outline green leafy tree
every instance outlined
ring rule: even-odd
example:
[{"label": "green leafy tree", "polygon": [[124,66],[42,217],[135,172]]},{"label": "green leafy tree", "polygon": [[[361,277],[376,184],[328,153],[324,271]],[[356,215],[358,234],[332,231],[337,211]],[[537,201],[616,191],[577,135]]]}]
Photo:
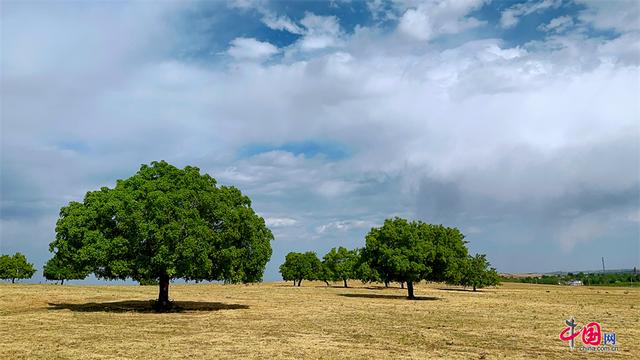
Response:
[{"label": "green leafy tree", "polygon": [[364,249],[359,249],[358,254],[358,260],[355,266],[355,278],[359,280],[364,283],[378,282],[382,281],[380,275],[377,270],[371,267],[364,253]]},{"label": "green leafy tree", "polygon": [[486,258],[486,255],[482,254],[477,254],[474,256],[469,255],[466,262],[464,263],[463,268],[462,275],[457,283],[466,287],[471,286],[475,292],[477,288],[482,288],[486,286],[491,286],[499,284],[499,276],[495,268],[491,268],[489,263]]},{"label": "green leafy tree", "polygon": [[118,180],[114,188],[104,187],[97,191],[87,192],[83,202],[72,202],[61,209],[56,228],[56,239],[51,243],[50,250],[63,259],[79,274],[94,273],[98,278],[115,279],[131,279],[144,283],[159,281],[158,311],[170,308],[169,293],[170,280],[177,278],[189,280],[220,280],[233,283],[262,281],[265,266],[272,253],[270,242],[274,237],[261,218],[251,209],[251,200],[234,187],[217,186],[216,180],[207,174],[201,174],[198,168],[190,166],[181,169],[161,161],[142,166],[138,172],[126,180]]},{"label": "green leafy tree", "polygon": [[320,263],[320,268],[316,275],[316,280],[320,280],[324,282],[326,286],[330,286],[329,281],[333,281],[333,275],[330,269],[323,262]]},{"label": "green leafy tree", "polygon": [[383,227],[373,229],[366,235],[366,245],[364,253],[370,266],[382,274],[384,282],[391,281],[406,282],[409,299],[415,299],[413,284],[422,280],[436,280],[434,281],[457,279],[467,256],[467,251],[462,233],[458,229],[424,223],[420,221],[408,221],[397,217],[385,220]]},{"label": "green leafy tree", "polygon": [[290,252],[285,258],[285,262],[280,267],[280,272],[284,281],[293,281],[295,285],[300,286],[303,279],[304,280],[320,280],[320,276],[325,276],[323,265],[322,263],[314,252],[308,252],[302,253]]},{"label": "green leafy tree", "polygon": [[16,279],[29,279],[35,274],[36,270],[32,264],[28,262],[26,256],[19,252],[16,252],[13,256],[7,255],[0,255],[0,278],[6,280],[10,279],[13,284]]},{"label": "green leafy tree", "polygon": [[342,280],[345,288],[348,286],[347,280],[355,278],[356,272],[356,268],[359,258],[358,250],[349,250],[343,247],[333,248],[323,257],[323,263],[328,270],[332,281],[337,281]]},{"label": "green leafy tree", "polygon": [[43,276],[48,280],[60,281],[63,285],[65,280],[80,279],[84,279],[87,275],[86,273],[82,273],[76,272],[75,268],[70,261],[66,261],[56,254],[44,265],[43,270]]}]

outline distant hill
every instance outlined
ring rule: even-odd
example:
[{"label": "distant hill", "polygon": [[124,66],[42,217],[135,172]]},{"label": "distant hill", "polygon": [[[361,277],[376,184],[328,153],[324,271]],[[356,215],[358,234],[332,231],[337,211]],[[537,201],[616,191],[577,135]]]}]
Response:
[{"label": "distant hill", "polygon": [[[561,276],[563,275],[567,275],[568,273],[577,274],[581,272],[585,274],[594,274],[603,273],[603,271],[601,270],[584,270],[582,271],[558,271],[546,273],[543,274],[548,275],[557,275]],[[617,274],[634,273],[634,271],[639,271],[635,269],[611,269],[609,270],[605,270],[606,275],[607,274]]]},{"label": "distant hill", "polygon": [[[542,277],[543,275],[552,276],[565,276],[570,273],[577,274],[581,272],[585,274],[601,274],[603,270],[587,270],[585,271],[558,271],[543,273],[500,273],[500,276],[507,278],[525,278]],[[607,274],[625,274],[629,273],[640,272],[640,270],[632,269],[611,269],[604,272]]]}]

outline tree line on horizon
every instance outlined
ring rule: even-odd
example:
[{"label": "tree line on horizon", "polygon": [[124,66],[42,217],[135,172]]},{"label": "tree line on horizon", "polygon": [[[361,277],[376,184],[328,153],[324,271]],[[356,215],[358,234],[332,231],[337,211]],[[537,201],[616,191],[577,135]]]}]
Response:
[{"label": "tree line on horizon", "polygon": [[597,286],[601,285],[606,286],[640,286],[640,273],[634,269],[634,271],[605,273],[586,273],[582,272],[574,273],[570,272],[564,275],[550,275],[519,277],[518,278],[505,276],[501,276],[501,281],[506,282],[514,282],[534,284],[559,285],[566,284],[576,280],[581,281],[583,285],[590,286],[592,285]]},{"label": "tree line on horizon", "polygon": [[406,283],[409,298],[414,299],[413,284],[423,280],[443,282],[470,287],[475,291],[479,288],[499,284],[499,277],[497,271],[491,267],[484,254],[469,255],[464,236],[458,229],[416,221],[409,221],[397,217],[385,220],[383,227],[374,228],[367,234],[365,247],[350,250],[343,247],[333,248],[320,260],[315,252],[308,251],[303,253],[291,252],[286,256],[285,261],[280,267],[280,272],[284,281],[293,281],[294,285],[300,286],[302,280],[320,280],[329,285],[329,281],[342,281],[344,287],[348,287],[348,280],[358,280],[364,283],[379,282],[388,286],[389,282],[399,282],[403,288]]}]

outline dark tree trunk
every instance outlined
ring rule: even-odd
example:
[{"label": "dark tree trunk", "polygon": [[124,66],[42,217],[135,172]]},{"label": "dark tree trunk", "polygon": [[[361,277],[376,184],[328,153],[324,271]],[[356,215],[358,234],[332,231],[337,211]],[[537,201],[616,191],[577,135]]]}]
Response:
[{"label": "dark tree trunk", "polygon": [[12,284],[15,283],[15,278],[12,278]]},{"label": "dark tree trunk", "polygon": [[347,280],[348,279],[343,279],[344,283],[344,287],[347,288],[348,287]]},{"label": "dark tree trunk", "polygon": [[401,289],[404,289],[404,282],[401,282]]},{"label": "dark tree trunk", "polygon": [[299,280],[298,281],[298,285],[296,286],[300,287],[301,285],[302,279],[301,279]]},{"label": "dark tree trunk", "polygon": [[328,281],[326,280],[324,280],[325,283],[327,287],[330,285]]},{"label": "dark tree trunk", "polygon": [[385,288],[388,288],[389,283],[387,282],[389,281],[384,281],[384,284]]},{"label": "dark tree trunk", "polygon": [[411,281],[407,281],[408,299],[415,299],[413,286],[413,282]]},{"label": "dark tree trunk", "polygon": [[293,281],[293,285],[296,286],[296,281],[295,278]]},{"label": "dark tree trunk", "polygon": [[159,293],[157,305],[157,310],[162,311],[166,310],[170,307],[169,294],[169,281],[170,279],[168,275],[162,274],[159,278]]},{"label": "dark tree trunk", "polygon": [[473,288],[474,293],[476,290],[476,286],[474,283]]},{"label": "dark tree trunk", "polygon": [[65,284],[64,283],[64,279],[61,279],[61,285]]}]

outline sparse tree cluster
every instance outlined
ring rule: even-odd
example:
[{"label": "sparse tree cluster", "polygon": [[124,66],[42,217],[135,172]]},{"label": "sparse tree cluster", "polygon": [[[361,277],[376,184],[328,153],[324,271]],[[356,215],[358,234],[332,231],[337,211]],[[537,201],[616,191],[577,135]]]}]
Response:
[{"label": "sparse tree cluster", "polygon": [[302,254],[290,253],[280,269],[284,280],[297,280],[298,287],[301,279],[342,281],[346,288],[350,279],[357,279],[365,283],[372,282],[399,282],[403,288],[405,283],[409,298],[414,299],[414,284],[423,280],[445,282],[472,287],[474,291],[485,286],[496,285],[499,279],[496,270],[490,267],[485,255],[469,256],[463,234],[458,229],[416,221],[409,221],[400,218],[386,219],[382,227],[372,229],[366,236],[366,246],[362,249],[349,250],[343,247],[333,248],[325,255],[321,264],[313,252],[309,258],[303,267],[305,271],[297,271],[298,277],[292,277],[291,269],[295,259],[301,259]]},{"label": "sparse tree cluster", "polygon": [[9,280],[14,284],[16,279],[29,279],[35,274],[36,270],[32,264],[28,262],[26,257],[23,253],[18,252],[13,255],[0,255],[0,279]]},{"label": "sparse tree cluster", "polygon": [[[265,267],[272,254],[270,242],[274,238],[263,219],[252,210],[250,199],[234,187],[218,186],[215,179],[191,166],[180,169],[161,161],[142,166],[138,172],[126,180],[118,180],[115,187],[88,192],[82,202],[72,202],[61,209],[56,228],[56,239],[49,245],[53,256],[44,266],[43,273],[46,279],[63,282],[70,279],[82,279],[91,274],[107,279],[132,279],[142,284],[159,284],[158,311],[170,308],[169,293],[170,280],[178,278],[197,281],[216,280],[231,283],[261,281]],[[326,282],[340,282],[347,288],[350,280],[356,279],[365,283],[376,282],[406,284],[409,299],[414,298],[414,284],[423,280],[454,283],[475,289],[499,283],[498,275],[483,255],[469,256],[463,234],[458,229],[397,218],[385,220],[383,226],[371,229],[366,236],[366,247],[358,249],[333,248],[320,259],[314,252],[289,253],[280,268],[283,279],[299,287],[303,280],[320,280]],[[0,278],[12,280],[30,278],[36,270],[21,253],[0,256]]]}]

